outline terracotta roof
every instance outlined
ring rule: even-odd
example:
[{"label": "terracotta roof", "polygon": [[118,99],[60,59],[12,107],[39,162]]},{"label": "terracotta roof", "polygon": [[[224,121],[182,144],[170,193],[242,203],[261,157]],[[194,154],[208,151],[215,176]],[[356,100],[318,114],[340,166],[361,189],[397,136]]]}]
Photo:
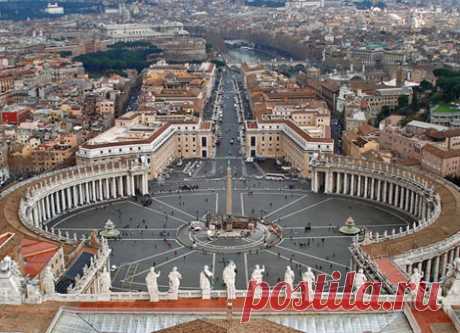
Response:
[{"label": "terracotta roof", "polygon": [[439,158],[444,159],[459,157],[460,157],[460,149],[450,150],[444,150],[430,144],[426,144],[423,148],[423,152],[426,152],[431,154]]},{"label": "terracotta roof", "polygon": [[20,254],[24,263],[23,268],[23,273],[32,277],[33,277],[40,273],[49,262],[59,249],[59,246],[48,242],[25,239],[22,239],[20,246]]},{"label": "terracotta roof", "polygon": [[438,131],[434,129],[429,129],[426,131],[426,135],[430,137],[438,139],[442,139],[460,136],[460,128],[453,128],[443,131]]},{"label": "terracotta roof", "polygon": [[359,132],[363,135],[366,136],[374,132],[379,132],[379,129],[376,128],[366,123],[362,123],[358,128]]}]

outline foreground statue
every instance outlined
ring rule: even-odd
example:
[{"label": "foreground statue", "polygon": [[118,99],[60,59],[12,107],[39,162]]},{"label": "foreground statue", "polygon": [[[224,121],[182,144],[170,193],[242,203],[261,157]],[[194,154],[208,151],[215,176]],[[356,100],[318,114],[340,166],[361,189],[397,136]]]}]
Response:
[{"label": "foreground statue", "polygon": [[55,279],[54,275],[49,266],[47,266],[44,273],[42,282],[42,286],[44,294],[49,295],[54,295],[55,293]]},{"label": "foreground statue", "polygon": [[211,284],[213,276],[213,273],[209,270],[209,266],[205,265],[201,273],[200,274],[200,287],[202,291],[202,299],[211,299]]},{"label": "foreground statue", "polygon": [[151,303],[152,302],[158,302],[159,300],[159,292],[157,280],[160,276],[161,272],[155,272],[155,268],[151,266],[150,272],[147,274],[146,279],[147,288],[149,293]]},{"label": "foreground statue", "polygon": [[292,291],[294,288],[294,284],[295,274],[294,272],[289,265],[286,268],[286,270],[284,276],[284,282],[288,284]]},{"label": "foreground statue", "polygon": [[412,271],[412,273],[409,280],[410,283],[415,285],[415,287],[412,291],[411,294],[415,297],[417,293],[420,286],[420,281],[422,280],[423,276],[423,272],[419,272],[418,268],[414,267]]},{"label": "foreground statue", "polygon": [[356,292],[360,289],[360,287],[364,285],[367,281],[367,277],[366,277],[362,268],[360,268],[356,274],[355,273],[353,284],[353,291]]},{"label": "foreground statue", "polygon": [[450,266],[447,274],[445,283],[444,287],[445,299],[445,304],[460,305],[460,257],[456,257]]},{"label": "foreground statue", "polygon": [[172,270],[169,274],[168,276],[169,280],[169,291],[168,291],[170,300],[171,299],[176,300],[178,299],[178,294],[180,286],[180,282],[182,278],[182,277],[181,273],[179,273],[177,268],[175,265]]},{"label": "foreground statue", "polygon": [[110,273],[107,269],[107,267],[105,267],[101,275],[101,283],[100,292],[106,294],[111,292],[111,277]]},{"label": "foreground statue", "polygon": [[302,275],[302,281],[306,283],[308,288],[309,297],[312,298],[313,298],[314,294],[314,289],[315,275],[312,270],[311,267],[308,267],[306,273],[305,271]]},{"label": "foreground statue", "polygon": [[236,266],[234,262],[230,261],[224,269],[223,272],[223,280],[226,286],[227,292],[227,298],[228,300],[232,300],[236,299],[236,289],[235,285],[236,281]]},{"label": "foreground statue", "polygon": [[[254,269],[251,275],[251,281],[255,281],[258,285],[259,284],[263,281],[263,274],[265,271],[265,266],[260,267],[260,266],[256,264]],[[261,288],[256,288],[254,291],[254,298],[259,299],[257,298],[261,298],[262,294],[262,292]]]}]

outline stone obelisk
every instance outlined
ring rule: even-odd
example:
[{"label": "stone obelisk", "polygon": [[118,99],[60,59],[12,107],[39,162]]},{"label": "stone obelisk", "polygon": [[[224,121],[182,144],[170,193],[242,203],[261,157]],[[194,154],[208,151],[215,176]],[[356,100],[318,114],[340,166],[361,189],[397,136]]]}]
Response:
[{"label": "stone obelisk", "polygon": [[226,185],[226,215],[231,215],[232,213],[232,174],[230,165],[230,161],[228,161],[227,166]]}]

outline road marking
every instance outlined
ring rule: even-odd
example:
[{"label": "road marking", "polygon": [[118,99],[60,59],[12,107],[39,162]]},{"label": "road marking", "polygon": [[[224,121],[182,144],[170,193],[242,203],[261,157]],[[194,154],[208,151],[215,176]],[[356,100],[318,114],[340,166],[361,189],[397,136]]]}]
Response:
[{"label": "road marking", "polygon": [[[312,267],[306,264],[305,264],[293,259],[292,262],[306,268],[311,268],[312,270],[322,274],[324,274],[329,277],[331,277],[331,275],[325,272],[318,269]],[[285,260],[289,262],[291,262],[291,258],[289,258],[285,256],[277,253],[270,250],[264,250],[264,252],[266,252],[272,255],[280,258]]]},{"label": "road marking", "polygon": [[116,241],[166,241],[170,241],[172,242],[177,240],[174,238],[165,238],[167,239],[161,238],[123,238]]},{"label": "road marking", "polygon": [[[135,203],[131,201],[127,201],[130,203],[138,207],[144,208],[153,212],[161,215],[165,215],[165,213],[163,212],[149,207],[143,206],[139,204]],[[189,224],[189,221],[184,220],[173,215],[168,215],[168,218],[170,218],[180,222],[184,224]]]},{"label": "road marking", "polygon": [[180,246],[175,248],[174,248],[146,257],[133,261],[124,263],[119,266],[119,268],[131,265],[131,264],[140,263],[144,261],[152,259],[163,255],[168,254],[172,252],[177,251],[183,248],[184,248],[184,246]]},{"label": "road marking", "polygon": [[160,200],[154,197],[152,197],[153,200],[157,201],[157,202],[166,206],[172,209],[174,209],[192,218],[193,219],[195,219],[195,216],[194,216],[189,213],[171,205]]},{"label": "road marking", "polygon": [[281,217],[277,220],[287,219],[286,218],[290,217],[299,213],[315,207],[320,205],[324,203],[334,199],[335,198],[328,198],[321,201],[303,208],[288,214]]},{"label": "road marking", "polygon": [[[175,256],[175,257],[160,263],[155,266],[157,268],[158,268],[170,263],[182,258],[183,258],[191,254],[196,253],[195,249],[185,253],[179,256]],[[150,271],[150,268],[147,269],[130,276],[130,278],[133,278],[144,274]]]},{"label": "road marking", "polygon": [[334,264],[335,265],[348,269],[348,266],[340,263],[324,259],[324,258],[319,257],[292,249],[277,245],[276,247],[281,249],[284,250],[303,256],[308,257],[321,261]]},{"label": "road marking", "polygon": [[264,216],[264,218],[267,218],[276,213],[294,204],[307,197],[307,195],[305,195],[289,203],[284,205]]},{"label": "road marking", "polygon": [[355,236],[345,235],[333,235],[331,236],[307,236],[287,237],[283,237],[283,239],[288,240],[294,240],[311,239],[319,239],[338,238],[351,238]]}]

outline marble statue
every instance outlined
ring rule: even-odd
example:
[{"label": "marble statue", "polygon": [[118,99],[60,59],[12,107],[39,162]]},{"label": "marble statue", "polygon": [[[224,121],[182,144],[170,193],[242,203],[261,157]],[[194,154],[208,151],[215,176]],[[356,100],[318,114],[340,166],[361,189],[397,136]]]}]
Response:
[{"label": "marble statue", "polygon": [[360,288],[360,287],[364,285],[367,281],[367,279],[362,268],[360,268],[356,274],[355,273],[353,284],[353,289],[356,293]]},{"label": "marble statue", "polygon": [[105,267],[101,275],[101,279],[100,292],[106,294],[111,292],[111,277],[110,273],[107,269],[107,267]]},{"label": "marble statue", "polygon": [[265,271],[265,266],[262,266],[262,268],[257,264],[256,264],[254,269],[251,275],[251,280],[256,281],[254,282],[261,283],[263,280],[263,274]]},{"label": "marble statue", "polygon": [[42,280],[42,285],[43,291],[45,295],[51,295],[55,294],[55,279],[54,275],[49,266],[48,265],[45,269],[44,274]]},{"label": "marble statue", "polygon": [[289,265],[286,268],[286,270],[284,276],[284,282],[286,282],[290,287],[292,291],[294,288],[294,284],[295,274],[294,272]]},{"label": "marble statue", "polygon": [[311,299],[314,295],[314,287],[313,285],[315,281],[315,276],[311,268],[312,267],[308,267],[306,273],[305,271],[302,275],[302,281],[306,283],[308,288],[308,292]]},{"label": "marble statue", "polygon": [[38,304],[42,302],[42,297],[39,286],[37,285],[37,281],[35,280],[30,280],[26,282],[26,300],[25,298],[26,303],[33,304]]},{"label": "marble statue", "polygon": [[412,290],[412,294],[415,295],[416,295],[417,292],[421,281],[423,277],[423,272],[419,272],[418,268],[414,267],[412,271],[412,273],[408,282],[415,285],[415,289]]},{"label": "marble statue", "polygon": [[456,305],[460,305],[460,257],[456,257],[450,267],[446,276],[446,281],[444,286],[445,294],[445,299],[444,303],[449,304]]},{"label": "marble statue", "polygon": [[161,272],[155,272],[155,267],[151,267],[149,272],[145,278],[147,287],[151,302],[158,302],[159,300],[159,292],[157,280],[160,276]]},{"label": "marble statue", "polygon": [[[265,266],[262,266],[262,269],[257,263],[251,275],[251,280],[257,282],[255,283],[260,284],[263,280],[263,274],[265,271]],[[254,291],[254,298],[257,299],[261,298],[262,294],[262,290],[260,287],[256,287]]]},{"label": "marble statue", "polygon": [[232,300],[236,299],[236,285],[235,287],[236,279],[236,266],[234,262],[230,261],[226,266],[223,271],[223,280],[226,286],[227,292],[227,298],[228,300]]},{"label": "marble statue", "polygon": [[169,280],[169,293],[170,299],[177,300],[178,298],[178,293],[180,286],[180,282],[182,278],[182,275],[178,270],[176,266],[174,266],[171,272],[170,272],[168,276]]},{"label": "marble statue", "polygon": [[3,290],[0,294],[0,304],[22,304],[24,292],[22,287],[23,283],[23,277],[16,264],[9,256],[5,256],[0,262],[0,290]]},{"label": "marble statue", "polygon": [[209,266],[207,265],[206,264],[200,274],[200,287],[202,291],[202,299],[210,299],[211,297],[211,282],[213,277],[213,273],[209,270]]}]

